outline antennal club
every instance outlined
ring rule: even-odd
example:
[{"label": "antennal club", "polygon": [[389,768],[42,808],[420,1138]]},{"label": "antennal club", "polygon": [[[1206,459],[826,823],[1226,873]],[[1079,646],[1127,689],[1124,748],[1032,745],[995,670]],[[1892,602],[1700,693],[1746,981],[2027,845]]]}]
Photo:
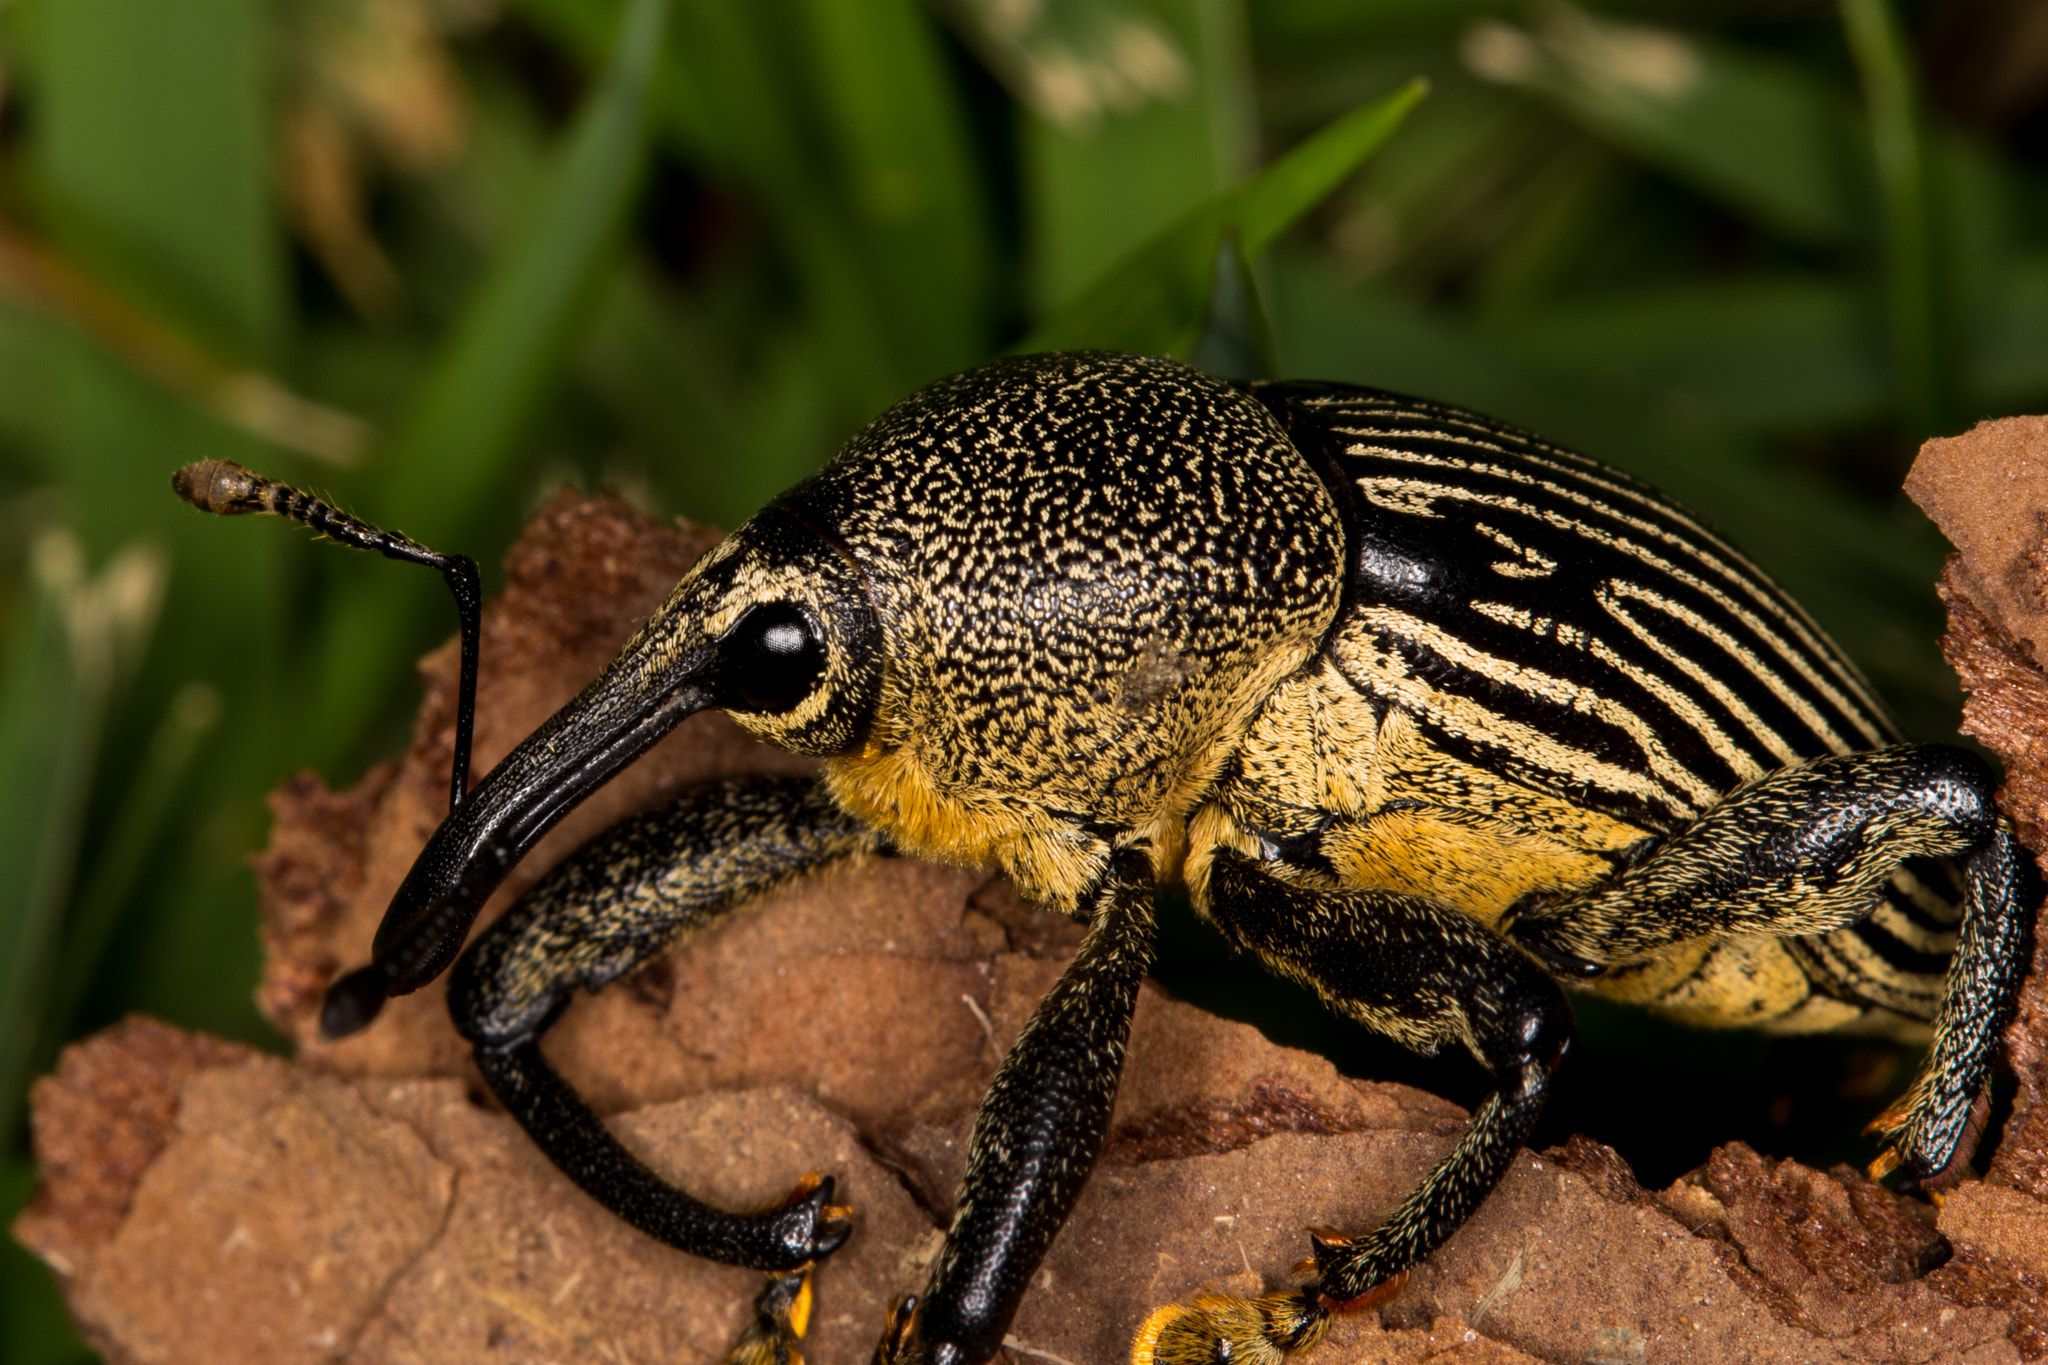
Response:
[{"label": "antennal club", "polygon": [[450,783],[450,811],[459,807],[466,795],[474,721],[480,635],[481,584],[475,562],[465,555],[443,555],[400,535],[387,532],[301,490],[225,460],[204,460],[187,465],[172,474],[171,486],[180,498],[199,510],[223,516],[271,513],[295,521],[337,542],[440,571],[454,598],[460,625],[461,653],[453,765]]}]

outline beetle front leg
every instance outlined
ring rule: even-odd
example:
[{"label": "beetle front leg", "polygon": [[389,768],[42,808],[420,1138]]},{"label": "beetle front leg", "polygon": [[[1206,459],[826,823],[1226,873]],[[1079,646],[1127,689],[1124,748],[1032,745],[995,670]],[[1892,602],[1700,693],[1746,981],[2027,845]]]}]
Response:
[{"label": "beetle front leg", "polygon": [[2040,882],[1993,802],[1998,779],[1988,765],[1967,750],[1946,745],[1905,745],[1830,757],[1763,777],[1732,794],[1637,865],[1598,890],[1565,898],[1531,897],[1509,911],[1504,931],[1561,974],[1588,979],[1688,940],[1741,934],[1814,935],[1840,928],[1870,915],[1893,873],[1910,857],[1948,856],[1961,858],[1966,899],[1928,1059],[1914,1087],[1871,1126],[1889,1143],[1874,1172],[1903,1168],[1910,1181],[1936,1186],[1959,1176],[1976,1146],[1997,1039],[2014,1008]]},{"label": "beetle front leg", "polygon": [[1091,1173],[1109,1126],[1138,988],[1152,952],[1155,872],[1148,855],[1136,848],[1115,853],[1109,871],[1087,900],[1092,924],[1074,958],[1017,1038],[982,1102],[969,1147],[967,1171],[955,1217],[926,1289],[896,1304],[875,1355],[876,1365],[979,1365],[998,1351],[1033,1274]]},{"label": "beetle front leg", "polygon": [[1138,1365],[1271,1365],[1320,1339],[1334,1310],[1371,1306],[1389,1296],[1403,1275],[1456,1231],[1498,1183],[1541,1112],[1550,1078],[1572,1037],[1572,1017],[1559,986],[1530,957],[1464,913],[1424,899],[1390,892],[1319,892],[1282,882],[1242,855],[1226,848],[1211,863],[1204,892],[1209,914],[1233,945],[1256,956],[1270,969],[1313,990],[1337,1011],[1425,1055],[1462,1042],[1494,1077],[1495,1089],[1479,1104],[1459,1141],[1377,1227],[1361,1236],[1311,1235],[1316,1277],[1303,1288],[1252,1302],[1218,1295],[1160,1310],[1142,1327],[1132,1355]]},{"label": "beetle front leg", "polygon": [[[551,1160],[594,1199],[643,1232],[692,1254],[773,1274],[757,1310],[759,1331],[801,1335],[809,1287],[790,1276],[837,1247],[848,1233],[845,1214],[830,1207],[831,1179],[807,1179],[777,1210],[736,1215],[700,1202],[659,1177],[629,1152],[544,1057],[539,1041],[577,986],[596,990],[783,882],[877,846],[873,833],[834,807],[814,782],[732,782],[701,790],[617,824],[544,878],[525,898],[481,935],[453,968],[449,1008],[491,1090]],[[773,1341],[754,1359],[776,1360]]]}]

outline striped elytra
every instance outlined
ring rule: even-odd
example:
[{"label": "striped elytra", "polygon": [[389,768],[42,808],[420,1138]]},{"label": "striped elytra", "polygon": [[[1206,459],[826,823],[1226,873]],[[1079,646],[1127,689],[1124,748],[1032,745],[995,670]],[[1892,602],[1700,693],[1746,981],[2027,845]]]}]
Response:
[{"label": "striped elytra", "polygon": [[[1346,670],[1379,703],[1404,709],[1446,753],[1659,836],[1679,830],[1743,783],[1811,759],[1897,743],[1897,729],[1858,671],[1797,604],[1696,515],[1635,478],[1494,420],[1448,406],[1350,385],[1281,383],[1250,386],[1344,502],[1349,543],[1347,595],[1330,644],[1345,659],[1369,658],[1376,666]],[[1925,1021],[1939,1004],[1960,907],[1955,869],[1944,860],[1914,859],[1901,866],[1871,917],[1827,934],[1783,939],[1744,950],[1787,955],[1812,985],[1854,1007]]]},{"label": "striped elytra", "polygon": [[1482,698],[1490,709],[1542,728],[1584,758],[1568,772],[1539,773],[1484,733],[1444,733],[1444,741],[1472,751],[1503,750],[1494,760],[1545,784],[1568,786],[1587,804],[1652,828],[1667,829],[1695,817],[1738,784],[1805,759],[1895,742],[1897,734],[1863,679],[1801,609],[1738,552],[1669,498],[1623,474],[1471,413],[1368,390],[1271,386],[1258,394],[1278,409],[1298,445],[1323,447],[1354,494],[1350,611],[1368,635],[1429,681],[1401,699],[1431,713],[1431,693]]}]

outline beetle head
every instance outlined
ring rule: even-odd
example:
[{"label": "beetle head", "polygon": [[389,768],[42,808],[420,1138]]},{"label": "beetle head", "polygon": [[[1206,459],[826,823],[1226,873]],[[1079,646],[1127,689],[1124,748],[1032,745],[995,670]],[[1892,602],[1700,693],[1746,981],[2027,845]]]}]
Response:
[{"label": "beetle head", "polygon": [[632,659],[639,670],[642,704],[679,683],[664,677],[671,670],[701,692],[700,705],[725,709],[745,728],[763,739],[795,752],[828,757],[862,743],[880,695],[883,656],[864,575],[843,550],[788,507],[771,506],[706,554],[626,648],[614,670]]},{"label": "beetle head", "polygon": [[833,754],[861,742],[876,706],[881,677],[875,620],[858,566],[790,509],[770,507],[704,555],[600,677],[513,750],[440,825],[397,891],[376,937],[372,964],[337,981],[323,1008],[322,1029],[331,1037],[352,1033],[373,1019],[385,998],[419,988],[452,962],[470,922],[517,862],[558,820],[692,713],[723,707],[752,732],[800,753]]}]

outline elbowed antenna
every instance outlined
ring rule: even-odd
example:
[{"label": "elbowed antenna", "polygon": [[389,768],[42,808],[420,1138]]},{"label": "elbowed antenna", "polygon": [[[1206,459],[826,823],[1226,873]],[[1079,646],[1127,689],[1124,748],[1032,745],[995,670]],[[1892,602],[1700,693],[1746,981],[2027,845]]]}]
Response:
[{"label": "elbowed antenna", "polygon": [[179,497],[197,509],[218,515],[275,514],[300,523],[338,542],[397,560],[428,566],[441,572],[454,598],[460,624],[460,666],[450,796],[450,813],[461,807],[468,788],[478,671],[481,594],[476,563],[465,555],[443,555],[400,535],[388,533],[292,486],[259,475],[233,462],[211,459],[188,464],[173,473],[170,484]]}]

